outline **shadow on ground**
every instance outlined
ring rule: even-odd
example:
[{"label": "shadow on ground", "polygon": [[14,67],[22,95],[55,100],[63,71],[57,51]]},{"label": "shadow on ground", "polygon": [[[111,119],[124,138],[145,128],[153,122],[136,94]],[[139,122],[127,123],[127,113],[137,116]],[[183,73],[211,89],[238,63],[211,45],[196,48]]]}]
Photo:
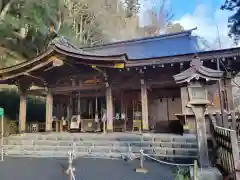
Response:
[{"label": "shadow on ground", "polygon": [[[163,165],[152,162],[145,162],[145,167],[150,171],[146,174],[137,173],[133,170],[140,165],[138,160],[134,161],[126,162],[122,160],[99,159],[87,158],[79,158],[74,161],[74,166],[76,169],[76,180],[136,180],[174,180],[173,168],[167,165]],[[67,176],[64,172],[68,164],[67,159],[61,158],[54,159],[52,158],[15,158],[5,157],[4,162],[0,162],[0,180],[68,180]]]}]

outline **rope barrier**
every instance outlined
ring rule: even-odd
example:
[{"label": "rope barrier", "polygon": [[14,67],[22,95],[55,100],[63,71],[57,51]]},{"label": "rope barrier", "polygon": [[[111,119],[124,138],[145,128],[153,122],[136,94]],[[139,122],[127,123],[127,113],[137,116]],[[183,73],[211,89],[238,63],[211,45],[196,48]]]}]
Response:
[{"label": "rope barrier", "polygon": [[173,163],[162,161],[150,156],[150,155],[147,154],[142,151],[144,150],[140,150],[140,154],[142,154],[142,156],[140,156],[140,167],[143,167],[143,157],[145,156],[157,162],[169,165],[176,166],[194,166],[194,164],[181,164]]}]

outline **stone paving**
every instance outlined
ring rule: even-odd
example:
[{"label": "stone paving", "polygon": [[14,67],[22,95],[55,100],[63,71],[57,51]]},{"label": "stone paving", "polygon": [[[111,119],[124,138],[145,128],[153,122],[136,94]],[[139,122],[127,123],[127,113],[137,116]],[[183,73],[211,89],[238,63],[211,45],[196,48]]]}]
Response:
[{"label": "stone paving", "polygon": [[[74,161],[74,166],[76,169],[76,180],[174,180],[174,168],[170,166],[156,163],[154,162],[149,162],[145,161],[144,165],[149,171],[147,174],[137,173],[133,170],[139,166],[139,160],[127,162],[123,160],[97,159],[89,158],[79,158]],[[68,180],[67,176],[64,172],[68,164],[67,159],[61,158],[56,159],[54,158],[19,158],[5,157],[4,161],[0,163],[0,180]]]}]

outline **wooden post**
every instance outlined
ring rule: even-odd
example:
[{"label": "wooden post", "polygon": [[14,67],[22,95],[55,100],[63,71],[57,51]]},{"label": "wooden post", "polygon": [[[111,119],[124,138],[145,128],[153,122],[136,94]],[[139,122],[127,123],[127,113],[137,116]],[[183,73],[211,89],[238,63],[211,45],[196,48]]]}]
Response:
[{"label": "wooden post", "polygon": [[103,125],[103,132],[105,135],[106,131],[106,122],[104,120]]},{"label": "wooden post", "polygon": [[59,127],[60,122],[57,118],[55,122],[56,123],[55,127],[56,125],[56,132],[60,132]]},{"label": "wooden post", "polygon": [[231,124],[231,128],[236,131],[237,129],[236,116],[235,112],[233,110],[231,113],[231,118],[232,120]]},{"label": "wooden post", "polygon": [[57,102],[56,107],[56,116],[58,120],[61,118],[60,112],[61,114],[60,106],[59,102]]},{"label": "wooden post", "polygon": [[52,130],[52,121],[53,105],[53,98],[52,94],[51,89],[48,89],[47,95],[46,98],[46,132],[51,132]]},{"label": "wooden post", "polygon": [[142,111],[142,128],[143,132],[148,132],[149,130],[148,114],[148,101],[147,92],[147,88],[146,84],[142,78],[141,81],[141,95]]},{"label": "wooden post", "polygon": [[148,170],[144,168],[144,158],[143,151],[141,148],[140,153],[140,167],[138,168],[136,168],[136,172],[141,173],[148,173]]},{"label": "wooden post", "polygon": [[187,133],[196,133],[196,127],[195,118],[193,118],[186,115],[193,115],[193,113],[192,109],[187,106],[189,102],[189,95],[187,86],[184,87],[181,87],[180,92],[181,90],[181,100],[182,114],[184,115],[185,125],[184,132]]},{"label": "wooden post", "polygon": [[[239,149],[237,135],[236,131],[232,130],[230,132],[231,137],[232,149],[233,158],[235,167],[235,169],[240,168],[238,167],[236,166],[238,165],[240,160],[239,157],[240,159],[239,154]],[[239,180],[240,178],[240,173],[236,173],[236,180]]]},{"label": "wooden post", "polygon": [[107,132],[113,132],[113,104],[112,95],[112,91],[111,87],[107,86],[109,87],[106,87],[106,96],[107,112]]},{"label": "wooden post", "polygon": [[67,122],[68,129],[70,129],[70,125],[71,115],[71,109],[72,99],[70,96],[67,101],[67,107],[66,112],[67,110],[67,115],[66,120],[68,123]]},{"label": "wooden post", "polygon": [[187,87],[181,87],[181,100],[182,114],[187,114],[188,113],[188,109],[189,109],[187,106],[187,105],[189,101],[189,97]]},{"label": "wooden post", "polygon": [[19,114],[19,129],[20,133],[22,133],[26,132],[26,116],[27,108],[26,91],[22,90],[20,90],[20,99]]},{"label": "wooden post", "polygon": [[223,127],[228,128],[229,128],[228,116],[228,112],[224,110],[223,113]]},{"label": "wooden post", "polygon": [[232,80],[231,78],[228,78],[224,79],[224,84],[226,95],[227,105],[228,111],[232,111],[234,108],[232,89],[232,83],[231,85],[232,81]]},{"label": "wooden post", "polygon": [[68,126],[70,130],[71,119],[73,114],[73,99],[71,95],[69,98],[69,116],[68,123],[69,125]]},{"label": "wooden post", "polygon": [[121,91],[121,119],[123,114],[125,115],[125,119],[123,119],[124,123],[123,131],[126,131],[126,112],[124,98],[124,91]]},{"label": "wooden post", "polygon": [[222,127],[223,125],[222,119],[220,113],[218,112],[216,112],[216,125]]},{"label": "wooden post", "polygon": [[80,119],[80,127],[81,127],[80,131],[83,131],[83,125],[81,117],[81,102],[80,93],[79,91],[77,98],[77,111],[78,119]]},{"label": "wooden post", "polygon": [[63,132],[63,123],[62,118],[64,115],[64,108],[61,100],[59,103],[59,127],[60,125],[59,131],[62,132]]},{"label": "wooden post", "polygon": [[63,132],[63,122],[61,118],[59,121],[59,125],[60,127],[59,132]]},{"label": "wooden post", "polygon": [[60,107],[59,106],[60,112],[59,111],[60,115],[59,113],[60,116],[60,120],[63,116],[64,118],[64,112],[65,108],[64,110],[64,103],[63,105],[62,100],[59,105]]}]

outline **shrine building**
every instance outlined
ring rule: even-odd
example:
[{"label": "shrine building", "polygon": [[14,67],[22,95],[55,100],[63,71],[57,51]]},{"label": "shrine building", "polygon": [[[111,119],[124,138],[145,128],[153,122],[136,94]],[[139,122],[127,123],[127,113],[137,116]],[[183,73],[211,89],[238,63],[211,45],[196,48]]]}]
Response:
[{"label": "shrine building", "polygon": [[[195,130],[194,120],[190,120],[194,113],[186,106],[189,100],[187,88],[176,83],[173,76],[189,68],[191,61],[195,58],[199,58],[202,62],[204,66],[217,70],[217,60],[221,61],[220,68],[222,71],[227,72],[221,82],[221,92],[219,92],[218,83],[207,86],[210,103],[206,113],[211,113],[220,112],[221,106],[227,111],[234,111],[231,80],[240,71],[240,48],[225,49],[210,51],[201,50],[197,36],[192,36],[192,30],[182,32],[120,42],[84,48],[78,48],[62,37],[58,37],[53,40],[46,51],[42,53],[35,58],[11,67],[0,69],[0,84],[16,85],[20,93],[19,126],[20,132],[45,131],[58,131],[98,132],[102,131],[111,132],[139,131],[144,132],[179,133],[179,127],[186,123],[190,129]],[[43,96],[46,97],[46,119],[45,123],[41,125],[32,123],[28,124],[26,119],[27,105],[27,95]],[[219,95],[222,94],[222,100],[220,104]]]}]

